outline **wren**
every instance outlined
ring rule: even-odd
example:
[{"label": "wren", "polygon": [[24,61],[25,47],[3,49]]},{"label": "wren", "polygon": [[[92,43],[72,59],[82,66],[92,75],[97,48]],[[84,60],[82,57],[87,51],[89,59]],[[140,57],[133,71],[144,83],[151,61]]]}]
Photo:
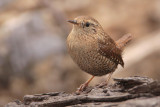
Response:
[{"label": "wren", "polygon": [[124,36],[120,39],[118,41],[114,41],[107,33],[106,34],[99,22],[93,18],[89,16],[80,16],[72,20],[67,21],[73,24],[73,27],[68,37],[67,38],[67,45],[68,51],[70,55],[74,61],[80,68],[82,70],[93,76],[90,78],[90,79],[80,86],[80,87],[77,91],[77,93],[79,93],[83,91],[88,85],[90,81],[94,78],[94,76],[102,76],[108,74],[109,74],[109,76],[106,83],[108,82],[112,74],[116,69],[119,63],[123,68],[124,66],[124,62],[122,58],[122,53],[123,49],[128,42],[132,39],[132,36],[129,34]]}]

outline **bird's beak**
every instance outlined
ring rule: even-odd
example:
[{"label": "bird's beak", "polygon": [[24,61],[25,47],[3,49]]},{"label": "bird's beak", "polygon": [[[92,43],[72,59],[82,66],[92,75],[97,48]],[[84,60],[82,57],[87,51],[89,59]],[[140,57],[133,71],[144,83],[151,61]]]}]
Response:
[{"label": "bird's beak", "polygon": [[68,22],[74,24],[78,24],[76,20],[68,20]]}]

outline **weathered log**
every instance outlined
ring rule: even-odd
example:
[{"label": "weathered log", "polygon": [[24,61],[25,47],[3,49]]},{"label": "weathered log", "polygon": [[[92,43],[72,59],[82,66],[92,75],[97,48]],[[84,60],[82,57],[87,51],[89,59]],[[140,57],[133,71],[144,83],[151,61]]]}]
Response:
[{"label": "weathered log", "polygon": [[100,87],[98,85],[93,87],[87,87],[85,91],[79,95],[74,94],[68,94],[64,92],[57,92],[41,94],[29,95],[24,96],[24,100],[23,102],[19,101],[12,102],[7,104],[6,107],[21,107],[25,106],[29,107],[30,106],[35,107],[40,107],[69,106],[103,106],[112,107],[110,106],[119,107],[130,107],[128,106],[137,107],[160,107],[160,81],[155,81],[146,77],[130,77],[126,78],[116,78],[114,79],[115,83],[112,85]]}]

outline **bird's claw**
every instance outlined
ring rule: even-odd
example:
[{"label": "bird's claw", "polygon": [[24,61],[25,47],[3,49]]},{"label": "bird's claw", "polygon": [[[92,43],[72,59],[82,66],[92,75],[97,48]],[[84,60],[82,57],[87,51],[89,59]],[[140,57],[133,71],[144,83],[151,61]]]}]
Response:
[{"label": "bird's claw", "polygon": [[105,82],[107,81],[103,82],[96,86],[99,88],[103,88],[101,87],[107,86],[107,82]]},{"label": "bird's claw", "polygon": [[85,84],[81,84],[77,91],[76,90],[76,94],[79,94],[85,90],[85,88],[89,85]]}]

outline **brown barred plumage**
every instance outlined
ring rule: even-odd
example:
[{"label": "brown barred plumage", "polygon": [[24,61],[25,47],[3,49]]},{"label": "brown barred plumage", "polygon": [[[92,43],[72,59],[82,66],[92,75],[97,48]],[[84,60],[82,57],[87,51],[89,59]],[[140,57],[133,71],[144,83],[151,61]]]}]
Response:
[{"label": "brown barred plumage", "polygon": [[126,38],[121,41],[116,42],[107,34],[104,31],[100,24],[94,18],[87,16],[79,16],[73,20],[69,20],[69,22],[73,24],[73,28],[68,37],[67,40],[68,51],[70,55],[74,61],[82,70],[94,76],[101,76],[109,73],[114,72],[117,67],[118,63],[119,64],[124,67],[124,63],[121,54],[122,56],[122,49],[120,48],[124,47],[123,44],[124,44],[131,40],[131,38],[127,39]]}]

